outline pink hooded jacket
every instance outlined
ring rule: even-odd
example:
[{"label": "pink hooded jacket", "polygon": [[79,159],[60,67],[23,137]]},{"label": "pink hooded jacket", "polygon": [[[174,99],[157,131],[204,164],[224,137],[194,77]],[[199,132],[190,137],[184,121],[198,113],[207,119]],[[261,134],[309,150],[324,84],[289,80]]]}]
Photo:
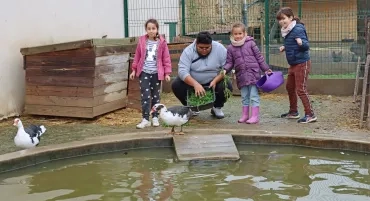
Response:
[{"label": "pink hooded jacket", "polygon": [[[171,60],[167,43],[164,38],[160,35],[159,42],[159,43],[157,51],[157,60],[158,76],[158,80],[164,80],[165,75],[170,75],[172,71]],[[140,37],[139,38],[139,39],[135,53],[135,56],[132,65],[132,70],[136,72],[136,76],[139,77],[143,69],[146,53],[146,40],[148,39],[148,35],[144,35]]]}]

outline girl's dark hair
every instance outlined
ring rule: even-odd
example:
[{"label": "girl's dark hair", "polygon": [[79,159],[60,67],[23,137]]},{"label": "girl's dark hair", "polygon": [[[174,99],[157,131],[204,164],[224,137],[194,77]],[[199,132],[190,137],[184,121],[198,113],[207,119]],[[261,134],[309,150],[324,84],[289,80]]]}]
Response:
[{"label": "girl's dark hair", "polygon": [[[159,24],[157,20],[152,18],[150,19],[148,19],[145,23],[145,29],[146,29],[148,24],[151,23],[155,25],[158,31],[159,29]],[[159,39],[159,34],[157,31],[157,36]]]},{"label": "girl's dark hair", "polygon": [[212,39],[211,34],[207,31],[202,31],[204,32],[199,32],[196,38],[196,43],[199,44],[199,43],[202,44],[212,44]]},{"label": "girl's dark hair", "polygon": [[288,17],[293,17],[293,20],[295,20],[297,24],[298,23],[303,24],[299,18],[295,16],[294,15],[293,10],[289,7],[284,7],[282,8],[277,12],[276,17],[277,20],[281,20],[283,18],[283,14],[284,15]]}]

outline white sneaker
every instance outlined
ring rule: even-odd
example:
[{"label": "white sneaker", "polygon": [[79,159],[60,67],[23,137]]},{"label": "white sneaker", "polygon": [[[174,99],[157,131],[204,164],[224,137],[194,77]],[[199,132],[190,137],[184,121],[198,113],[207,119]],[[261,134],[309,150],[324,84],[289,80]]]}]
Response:
[{"label": "white sneaker", "polygon": [[191,110],[192,114],[192,116],[198,116],[200,113],[200,111],[195,110]]},{"label": "white sneaker", "polygon": [[149,121],[144,118],[143,118],[141,122],[135,126],[137,127],[135,128],[141,129],[147,127],[151,125]]},{"label": "white sneaker", "polygon": [[192,116],[197,116],[201,113],[199,111],[192,111]]},{"label": "white sneaker", "polygon": [[160,126],[158,117],[153,117],[152,120],[152,124],[155,128],[156,127]]},{"label": "white sneaker", "polygon": [[211,114],[215,116],[216,116],[216,118],[220,119],[224,118],[224,114],[222,110],[220,109],[222,108],[214,107],[211,109]]}]

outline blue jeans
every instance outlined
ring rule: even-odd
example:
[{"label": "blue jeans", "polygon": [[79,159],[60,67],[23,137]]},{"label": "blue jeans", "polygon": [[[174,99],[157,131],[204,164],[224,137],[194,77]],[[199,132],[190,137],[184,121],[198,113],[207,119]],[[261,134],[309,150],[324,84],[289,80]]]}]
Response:
[{"label": "blue jeans", "polygon": [[242,102],[243,106],[247,106],[251,105],[252,107],[256,107],[260,105],[260,99],[257,87],[256,85],[246,85],[248,86],[243,86],[240,91],[241,91]]}]

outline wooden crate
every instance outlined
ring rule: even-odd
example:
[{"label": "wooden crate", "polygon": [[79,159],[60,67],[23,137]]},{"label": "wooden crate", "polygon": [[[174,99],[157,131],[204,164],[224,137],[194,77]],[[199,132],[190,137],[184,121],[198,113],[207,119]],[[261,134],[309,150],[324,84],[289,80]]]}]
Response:
[{"label": "wooden crate", "polygon": [[[177,77],[178,73],[178,65],[181,54],[186,47],[192,43],[193,42],[186,42],[184,43],[172,43],[168,44],[170,54],[171,58],[172,68],[171,80],[175,79]],[[163,82],[162,87],[162,92],[168,93],[172,92],[171,85],[172,81],[170,82]]]},{"label": "wooden crate", "polygon": [[92,39],[59,44],[27,48],[22,48],[21,52],[24,56],[24,66],[26,73],[26,84],[25,113],[29,114],[38,115],[92,118],[127,106],[127,85],[130,53],[136,49],[137,38],[125,38],[123,39]]},{"label": "wooden crate", "polygon": [[[141,110],[141,95],[139,85],[139,80],[136,76],[134,80],[129,80],[128,83],[128,100],[127,107],[135,109]],[[131,67],[132,62],[135,55],[133,52],[130,57],[131,58],[129,62],[130,63],[129,74],[132,72]]]}]

